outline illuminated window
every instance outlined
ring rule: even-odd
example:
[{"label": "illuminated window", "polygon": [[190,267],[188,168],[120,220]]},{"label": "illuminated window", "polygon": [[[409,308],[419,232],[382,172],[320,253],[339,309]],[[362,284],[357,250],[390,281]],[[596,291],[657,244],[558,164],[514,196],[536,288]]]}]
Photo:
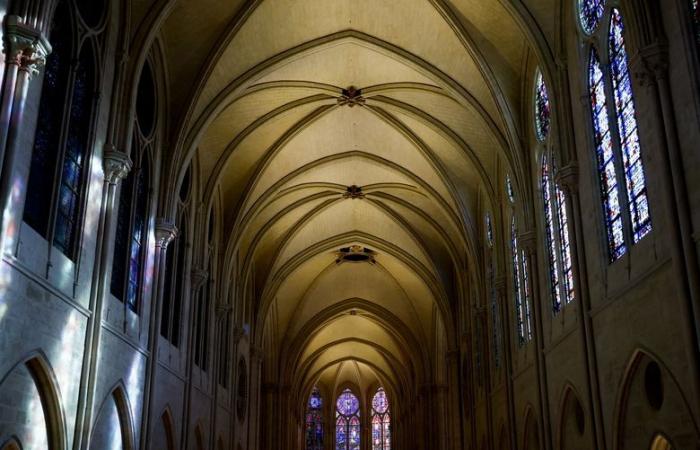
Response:
[{"label": "illuminated window", "polygon": [[690,0],[691,6],[692,19],[694,28],[694,32],[697,44],[700,48],[700,0]]},{"label": "illuminated window", "polygon": [[588,34],[592,34],[597,28],[603,15],[605,6],[605,0],[578,0],[579,8],[579,17],[580,23],[584,31]]},{"label": "illuminated window", "polygon": [[535,127],[537,136],[540,141],[544,141],[548,137],[550,128],[551,118],[549,96],[545,82],[541,71],[538,69],[535,78]]},{"label": "illuminated window", "polygon": [[305,424],[306,450],[324,450],[323,438],[324,436],[323,411],[323,400],[320,392],[318,388],[314,387],[310,396],[307,404]]},{"label": "illuminated window", "polygon": [[511,222],[511,247],[512,267],[513,287],[515,303],[516,320],[518,336],[520,345],[524,345],[532,339],[532,333],[530,303],[529,277],[527,263],[524,253],[519,250],[516,224],[514,216]]},{"label": "illuminated window", "polygon": [[[34,140],[23,220],[70,259],[76,260],[79,252],[80,236],[85,207],[85,196],[88,179],[88,165],[93,143],[95,92],[98,85],[97,62],[101,59],[92,49],[101,48],[102,30],[77,26],[76,12],[69,1],[61,1],[56,8],[51,28],[50,41],[52,52],[47,58]],[[94,12],[96,16],[102,16],[105,11],[98,7]]]},{"label": "illuminated window", "polygon": [[[630,244],[637,243],[651,231],[652,227],[636,112],[624,36],[625,30],[622,15],[616,7],[610,10],[610,27],[607,32],[598,33],[600,47],[607,46],[609,52],[610,70],[606,74],[595,47],[590,50],[588,71],[589,91],[599,183],[603,207],[609,260],[613,262],[625,254]],[[613,92],[610,99],[606,92]]]},{"label": "illuminated window", "polygon": [[389,408],[389,402],[384,389],[380,387],[375,394],[372,401],[372,450],[391,450],[391,420]]},{"label": "illuminated window", "polygon": [[345,389],[338,398],[336,404],[336,450],[360,450],[360,437],[361,433],[359,403],[358,399],[349,389]]}]

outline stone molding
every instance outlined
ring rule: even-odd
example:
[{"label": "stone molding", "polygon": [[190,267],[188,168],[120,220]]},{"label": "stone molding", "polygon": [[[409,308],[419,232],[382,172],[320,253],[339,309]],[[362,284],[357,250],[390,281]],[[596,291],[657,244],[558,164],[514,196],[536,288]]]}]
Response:
[{"label": "stone molding", "polygon": [[166,219],[162,218],[157,218],[155,225],[155,229],[156,247],[166,250],[168,246],[177,236],[178,230],[174,223]]},{"label": "stone molding", "polygon": [[5,18],[4,52],[7,64],[18,65],[20,70],[28,72],[30,77],[38,73],[41,66],[45,64],[46,57],[51,53],[51,47],[49,42],[43,35],[40,30],[24,24],[20,17],[15,15],[10,15]]},{"label": "stone molding", "polygon": [[121,180],[125,179],[132,168],[133,164],[128,155],[125,153],[112,148],[111,150],[106,150],[103,155],[103,166],[104,178],[109,184],[114,185],[118,184]]}]

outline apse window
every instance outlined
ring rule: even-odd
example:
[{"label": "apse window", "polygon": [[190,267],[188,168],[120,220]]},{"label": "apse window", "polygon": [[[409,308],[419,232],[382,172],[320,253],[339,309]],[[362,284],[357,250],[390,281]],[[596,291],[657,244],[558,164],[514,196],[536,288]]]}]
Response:
[{"label": "apse window", "polygon": [[323,398],[318,387],[314,387],[308,400],[305,421],[305,428],[306,450],[324,450]]},{"label": "apse window", "polygon": [[389,401],[384,389],[380,386],[377,390],[372,400],[372,419],[371,423],[372,443],[372,450],[391,450],[391,418],[389,410]]},{"label": "apse window", "polygon": [[358,398],[354,395],[350,389],[345,389],[339,396],[336,403],[336,434],[335,432],[336,441],[335,450],[360,450],[360,445],[361,428],[360,423],[360,406]]}]

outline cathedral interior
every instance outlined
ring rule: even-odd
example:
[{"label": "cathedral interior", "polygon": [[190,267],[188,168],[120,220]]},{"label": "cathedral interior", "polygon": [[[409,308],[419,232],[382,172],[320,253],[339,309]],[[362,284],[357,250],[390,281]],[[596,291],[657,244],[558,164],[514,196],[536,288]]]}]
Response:
[{"label": "cathedral interior", "polygon": [[693,0],[0,0],[3,50],[0,73],[0,450],[700,450],[700,155],[700,3]]}]

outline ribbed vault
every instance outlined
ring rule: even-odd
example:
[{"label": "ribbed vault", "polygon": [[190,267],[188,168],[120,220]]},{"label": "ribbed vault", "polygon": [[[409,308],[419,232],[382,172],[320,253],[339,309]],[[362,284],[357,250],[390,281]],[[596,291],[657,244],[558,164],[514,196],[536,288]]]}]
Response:
[{"label": "ribbed vault", "polygon": [[[289,393],[285,406],[299,413],[315,384],[330,396],[351,385],[366,398],[379,384],[385,387],[397,408],[397,416],[408,415],[426,386],[443,386],[447,380],[446,357],[457,345],[455,308],[478,278],[481,212],[496,204],[502,170],[509,167],[517,183],[522,156],[513,150],[520,141],[522,70],[528,55],[528,39],[510,2],[463,0],[450,4],[441,1],[311,0],[275,0],[236,5],[232,2],[206,2],[203,20],[216,25],[219,34],[205,33],[198,21],[187,28],[181,20],[197,2],[180,2],[166,19],[166,52],[186,51],[181,39],[195,40],[186,49],[211,47],[205,54],[189,54],[172,73],[171,105],[180,106],[172,177],[182,177],[191,160],[196,162],[203,180],[204,197],[222,210],[222,279],[246,280],[226,295],[243,295],[250,304],[251,337],[263,355],[263,383]],[[268,412],[269,421],[291,421]]]}]

